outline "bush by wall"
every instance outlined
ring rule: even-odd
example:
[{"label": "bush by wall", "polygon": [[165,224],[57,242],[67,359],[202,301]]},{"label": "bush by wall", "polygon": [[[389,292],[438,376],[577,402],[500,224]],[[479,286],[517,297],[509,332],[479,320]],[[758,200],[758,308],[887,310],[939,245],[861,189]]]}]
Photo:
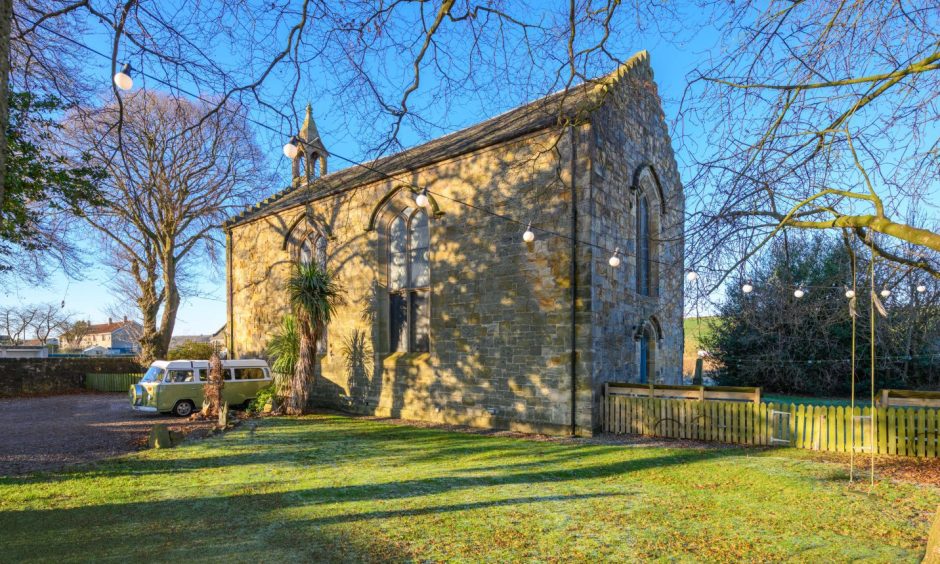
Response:
[{"label": "bush by wall", "polygon": [[0,397],[9,397],[25,395],[65,393],[82,389],[85,373],[139,373],[144,371],[142,366],[133,358],[86,357],[77,358],[0,359]]}]

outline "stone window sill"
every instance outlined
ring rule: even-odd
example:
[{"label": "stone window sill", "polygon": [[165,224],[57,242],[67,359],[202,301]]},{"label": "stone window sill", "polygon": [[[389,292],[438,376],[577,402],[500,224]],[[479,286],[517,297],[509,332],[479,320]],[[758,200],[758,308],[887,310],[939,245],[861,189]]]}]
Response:
[{"label": "stone window sill", "polygon": [[392,353],[384,353],[381,357],[382,365],[389,366],[401,365],[410,366],[423,365],[427,364],[430,359],[430,353],[425,352],[419,353],[396,352]]}]

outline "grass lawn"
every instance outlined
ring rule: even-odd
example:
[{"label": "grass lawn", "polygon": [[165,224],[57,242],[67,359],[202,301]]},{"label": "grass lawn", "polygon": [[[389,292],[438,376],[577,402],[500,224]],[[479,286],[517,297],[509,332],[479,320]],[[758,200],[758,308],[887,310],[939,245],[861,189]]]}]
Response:
[{"label": "grass lawn", "polygon": [[884,480],[869,493],[866,485],[848,485],[844,467],[775,451],[732,448],[701,449],[538,441],[424,429],[334,415],[317,415],[299,419],[279,418],[169,450],[149,451],[61,473],[0,478],[0,557],[4,561],[41,560],[325,560],[626,560],[651,558],[689,560],[830,560],[918,561],[922,557],[930,519],[940,500],[940,488]]}]

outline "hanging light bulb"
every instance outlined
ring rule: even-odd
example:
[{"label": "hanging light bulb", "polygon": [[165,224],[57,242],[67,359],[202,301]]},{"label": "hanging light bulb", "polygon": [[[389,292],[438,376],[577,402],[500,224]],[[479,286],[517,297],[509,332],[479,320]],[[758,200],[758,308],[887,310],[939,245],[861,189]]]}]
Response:
[{"label": "hanging light bulb", "polygon": [[120,71],[114,74],[113,80],[116,86],[120,89],[126,91],[130,90],[133,86],[133,80],[130,74],[132,70],[130,64],[124,64]]},{"label": "hanging light bulb", "polygon": [[620,266],[621,260],[618,255],[619,251],[619,247],[615,249],[615,250],[611,257],[610,257],[608,262],[610,266],[616,268]]},{"label": "hanging light bulb", "polygon": [[800,287],[795,290],[793,295],[798,299],[804,297],[806,292],[805,291],[802,287]]},{"label": "hanging light bulb", "polygon": [[919,293],[923,293],[926,292],[927,289],[925,285],[921,284],[916,287],[916,291]]},{"label": "hanging light bulb", "polygon": [[887,298],[891,295],[891,291],[887,288],[883,288],[880,292],[880,294],[883,298]]},{"label": "hanging light bulb", "polygon": [[532,243],[535,239],[535,235],[533,231],[532,233],[531,226],[531,222],[529,222],[526,228],[526,230],[523,234],[523,240],[527,243]]},{"label": "hanging light bulb", "polygon": [[845,296],[847,299],[851,299],[855,297],[857,293],[853,290],[850,289],[845,292]]},{"label": "hanging light bulb", "polygon": [[283,146],[283,153],[287,158],[292,160],[298,156],[299,150],[299,141],[297,137],[293,136],[288,143]]},{"label": "hanging light bulb", "polygon": [[686,275],[686,277],[687,281],[692,282],[693,282],[698,279],[698,275],[697,272],[693,271],[689,271]]},{"label": "hanging light bulb", "polygon": [[427,193],[427,189],[425,188],[415,197],[415,201],[416,205],[422,208],[427,208],[430,203]]},{"label": "hanging light bulb", "polygon": [[748,294],[752,292],[754,288],[750,281],[748,281],[741,288],[743,293]]}]

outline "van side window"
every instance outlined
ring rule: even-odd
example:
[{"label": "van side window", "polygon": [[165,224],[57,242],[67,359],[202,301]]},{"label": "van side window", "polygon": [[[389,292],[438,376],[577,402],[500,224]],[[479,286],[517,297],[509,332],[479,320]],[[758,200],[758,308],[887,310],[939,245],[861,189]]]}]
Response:
[{"label": "van side window", "polygon": [[245,368],[233,368],[234,376],[234,380],[249,380],[264,379],[265,375],[263,369],[258,367],[247,367]]},{"label": "van side window", "polygon": [[164,381],[170,383],[179,383],[194,382],[194,370],[167,370],[166,376]]}]

